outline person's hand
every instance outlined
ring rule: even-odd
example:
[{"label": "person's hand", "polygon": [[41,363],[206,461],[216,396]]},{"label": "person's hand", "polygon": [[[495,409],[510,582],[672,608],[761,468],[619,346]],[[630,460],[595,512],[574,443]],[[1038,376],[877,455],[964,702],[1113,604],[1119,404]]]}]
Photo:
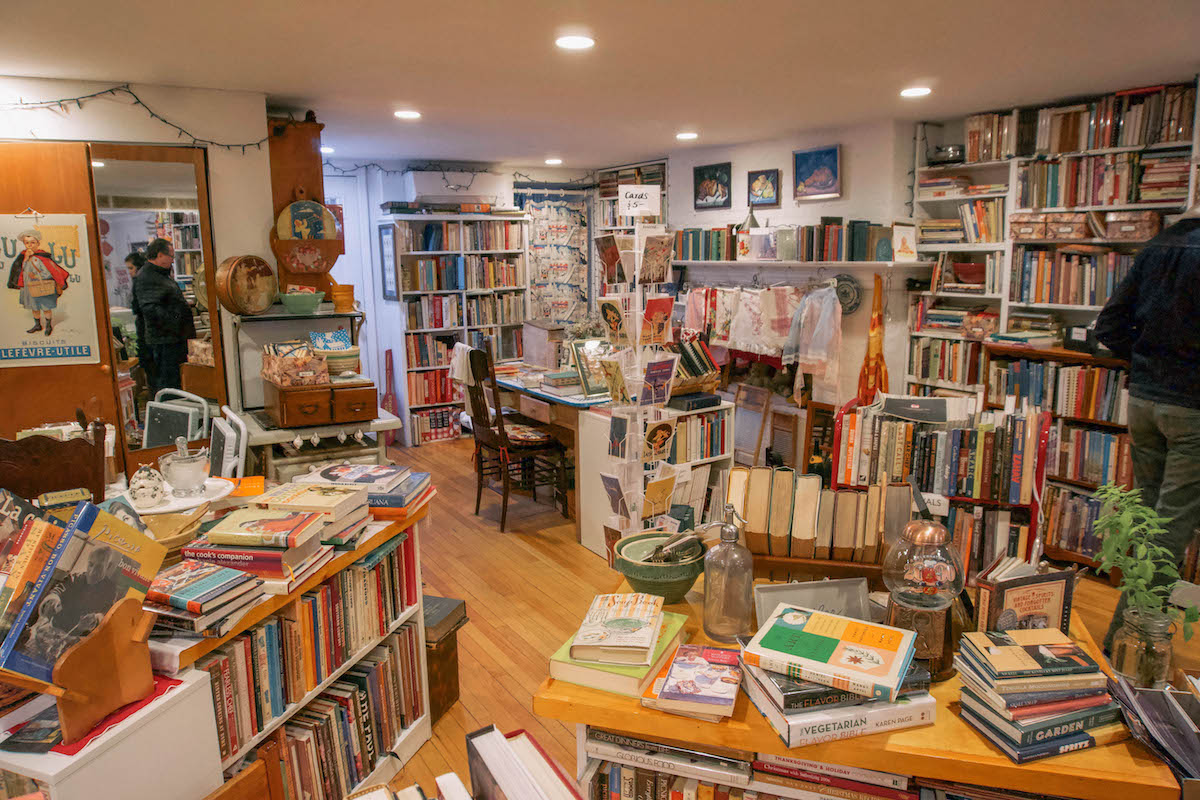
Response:
[{"label": "person's hand", "polygon": [[81,635],[85,635],[98,627],[102,620],[102,615],[96,611],[85,615],[81,618],[74,631]]},{"label": "person's hand", "polygon": [[39,610],[40,615],[44,617],[55,617],[62,609],[60,598],[56,595],[50,595],[41,604]]}]

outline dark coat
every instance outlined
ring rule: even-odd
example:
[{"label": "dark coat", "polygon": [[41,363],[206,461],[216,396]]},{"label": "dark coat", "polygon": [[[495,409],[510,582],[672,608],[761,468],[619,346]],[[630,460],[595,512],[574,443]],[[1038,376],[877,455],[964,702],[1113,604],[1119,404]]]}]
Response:
[{"label": "dark coat", "polygon": [[169,270],[147,262],[138,272],[133,281],[132,310],[135,316],[140,354],[145,345],[177,344],[195,337],[196,333],[192,312]]}]

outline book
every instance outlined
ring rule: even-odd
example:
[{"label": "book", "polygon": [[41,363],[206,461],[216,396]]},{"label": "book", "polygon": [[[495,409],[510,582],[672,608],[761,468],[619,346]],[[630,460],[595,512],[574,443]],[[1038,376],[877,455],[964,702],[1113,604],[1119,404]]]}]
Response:
[{"label": "book", "polygon": [[961,650],[983,669],[985,676],[994,680],[1094,673],[1100,671],[1097,663],[1068,636],[1056,628],[964,633],[961,642]]},{"label": "book", "polygon": [[773,762],[756,760],[751,763],[756,781],[816,793],[824,797],[843,798],[847,800],[919,800],[920,796],[917,792],[862,783],[844,778]]},{"label": "book", "polygon": [[166,554],[164,546],[89,502],[81,502],[77,507],[0,648],[0,663],[3,667],[40,680],[50,681],[57,657],[97,627],[107,612],[121,600],[129,597],[143,599]]},{"label": "book", "polygon": [[[781,710],[787,712],[818,708],[830,708],[860,704],[871,700],[862,695],[851,691],[802,680],[795,680],[779,673],[771,672],[755,666],[747,666],[775,705]],[[929,690],[931,683],[930,671],[913,661],[900,687],[902,693],[910,694]]]},{"label": "book", "polygon": [[27,520],[43,518],[41,511],[31,503],[6,489],[0,488],[0,573],[8,574],[23,540],[21,533]]},{"label": "book", "polygon": [[1070,614],[1076,572],[1068,570],[1055,570],[1038,575],[1035,567],[1018,558],[1003,556],[977,577],[979,593],[976,609],[977,628],[981,630],[1004,631],[1017,628],[1055,627],[1064,634],[1069,634]]},{"label": "book", "polygon": [[197,614],[204,614],[257,587],[258,583],[252,575],[239,570],[186,559],[155,576],[146,594],[146,601],[163,604]]},{"label": "book", "polygon": [[650,703],[643,694],[643,704],[658,710],[689,715],[700,715],[717,720],[731,715],[739,692],[742,670],[739,664],[738,650],[733,648],[720,648],[701,645],[680,645],[665,670],[661,682],[657,678],[647,691],[651,696]]},{"label": "book", "polygon": [[[973,695],[989,705],[994,712],[1004,719],[1013,721],[1059,714],[1107,705],[1112,699],[1108,692],[1103,690],[1086,690],[1082,693],[1072,692],[1027,693],[1019,696],[1026,700],[1013,705],[1008,697],[996,693],[986,686],[976,682],[973,677],[964,673],[960,678],[964,689],[969,689]],[[1056,695],[1068,695],[1065,697],[1056,697]],[[1029,697],[1036,698],[1030,702]]]},{"label": "book", "polygon": [[148,600],[143,602],[143,608],[158,615],[155,625],[155,631],[192,633],[208,638],[218,638],[224,635],[252,608],[262,599],[263,595],[259,587],[259,582],[255,581],[252,588],[260,591],[248,591],[225,604],[203,614],[185,610]]},{"label": "book", "polygon": [[22,544],[15,556],[3,587],[0,591],[0,635],[7,635],[29,592],[51,556],[64,533],[64,528],[57,524],[58,520],[50,521],[36,517],[27,518],[20,534]]},{"label": "book", "polygon": [[652,742],[589,727],[584,744],[586,756],[633,767],[640,767],[704,781],[708,781],[730,786],[746,787],[750,780],[751,771],[749,763],[738,759],[656,742]]},{"label": "book", "polygon": [[895,701],[913,656],[915,632],[862,621],[781,603],[744,649],[744,663],[795,678],[846,689],[865,696]]},{"label": "book", "polygon": [[1022,720],[1006,719],[968,688],[964,687],[960,699],[961,707],[987,723],[992,729],[1010,740],[1014,745],[1021,747],[1110,724],[1121,720],[1120,704],[1113,701],[1098,707],[1079,709],[1074,711]]},{"label": "book", "polygon": [[353,549],[359,536],[373,517],[369,507],[362,508],[333,523],[325,525],[320,534],[322,544],[334,545],[338,550]]},{"label": "book", "polygon": [[217,545],[239,545],[261,547],[290,548],[300,546],[319,534],[326,525],[322,515],[314,512],[271,510],[255,508],[244,508],[232,512],[218,520],[216,524],[204,533],[210,543]]},{"label": "book", "polygon": [[285,549],[273,547],[255,547],[240,545],[217,545],[209,541],[206,536],[200,536],[190,542],[181,549],[181,554],[184,558],[237,569],[265,578],[281,579],[296,574],[301,568],[305,561],[318,552],[322,545],[319,537],[314,536],[299,545]]},{"label": "book", "polygon": [[995,680],[985,677],[987,673],[978,663],[960,649],[959,653],[955,654],[955,666],[962,673],[970,676],[975,683],[986,686],[997,694],[1003,695],[1055,691],[1073,691],[1107,687],[1107,678],[1102,672],[1044,676],[1036,677]]},{"label": "book", "polygon": [[658,639],[651,657],[651,666],[607,664],[586,662],[571,658],[569,651],[574,638],[568,639],[550,658],[549,673],[554,679],[611,692],[631,697],[640,697],[662,668],[670,664],[669,660],[680,641],[687,637],[683,627],[687,616],[664,611]]},{"label": "book", "polygon": [[411,468],[392,465],[366,465],[340,464],[325,467],[294,478],[294,483],[317,483],[356,487],[365,486],[370,493],[388,493],[402,483],[411,473]]},{"label": "book", "polygon": [[309,511],[322,514],[326,522],[336,521],[354,508],[368,503],[367,488],[321,484],[287,483],[274,488],[255,499],[255,504],[265,508],[292,511]]},{"label": "book", "polygon": [[649,666],[651,655],[658,638],[658,633],[663,621],[663,597],[639,593],[596,595],[569,648],[569,656],[576,660],[615,664],[629,664]]},{"label": "book", "polygon": [[936,718],[937,704],[932,695],[925,693],[900,696],[896,702],[874,702],[846,707],[786,714],[775,706],[752,673],[748,669],[743,677],[743,687],[750,700],[776,731],[787,747],[792,748],[890,730],[933,724]]},{"label": "book", "polygon": [[758,753],[756,759],[759,764],[787,767],[840,778],[862,784],[904,790],[909,787],[910,780],[907,776],[855,767],[846,766],[788,756],[765,753]]},{"label": "book", "polygon": [[821,497],[821,480],[819,475],[796,475],[791,526],[790,556],[802,558],[812,558],[815,552],[819,512]]},{"label": "book", "polygon": [[1014,762],[1019,764],[1057,755],[1119,742],[1129,737],[1129,731],[1123,723],[1118,722],[1095,728],[1089,731],[1081,731],[1023,746],[1016,745],[1009,739],[992,728],[983,720],[964,707],[959,715],[965,722],[990,741]]},{"label": "book", "polygon": [[770,502],[773,474],[772,468],[758,466],[749,468],[745,502],[745,533],[747,546],[753,554],[769,554],[768,528],[771,504]]},{"label": "book", "polygon": [[770,507],[767,530],[768,534],[768,546],[771,555],[786,556],[790,555],[791,528],[795,490],[795,472],[789,467],[777,467],[773,470]]}]

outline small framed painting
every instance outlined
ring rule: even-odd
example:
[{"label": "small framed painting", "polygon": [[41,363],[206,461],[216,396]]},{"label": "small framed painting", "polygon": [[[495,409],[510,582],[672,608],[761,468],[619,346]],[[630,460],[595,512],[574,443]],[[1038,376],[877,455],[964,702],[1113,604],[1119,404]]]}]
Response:
[{"label": "small framed painting", "polygon": [[575,364],[580,377],[583,393],[589,397],[604,396],[608,395],[608,386],[604,369],[600,362],[613,350],[609,342],[597,339],[571,341],[570,346]]},{"label": "small framed painting", "polygon": [[694,210],[723,209],[731,209],[731,162],[721,163],[694,167]]},{"label": "small framed painting", "polygon": [[840,164],[840,145],[793,151],[794,196],[796,200],[832,199],[841,197],[842,191]]},{"label": "small framed painting", "polygon": [[752,208],[780,208],[779,188],[780,184],[780,169],[768,169],[747,172],[748,204]]},{"label": "small framed painting", "polygon": [[392,223],[378,226],[381,261],[381,284],[383,299],[395,301],[399,299],[398,294],[397,268],[395,248],[395,229]]}]

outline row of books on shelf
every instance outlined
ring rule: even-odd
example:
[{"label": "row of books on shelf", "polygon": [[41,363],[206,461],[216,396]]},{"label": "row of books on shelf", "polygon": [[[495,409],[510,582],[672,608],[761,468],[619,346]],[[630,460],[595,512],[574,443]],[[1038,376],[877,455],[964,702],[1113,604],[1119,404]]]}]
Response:
[{"label": "row of books on shelf", "polygon": [[455,221],[401,222],[395,225],[396,248],[398,253],[452,250],[517,250],[523,247],[522,221],[488,220],[460,222]]},{"label": "row of books on shelf", "polygon": [[984,304],[960,305],[956,302],[948,302],[943,298],[918,296],[910,303],[909,328],[913,333],[929,330],[936,330],[959,333],[970,331],[977,332],[977,337],[998,330],[999,322],[999,314]]},{"label": "row of books on shelf", "polygon": [[514,288],[523,285],[523,265],[520,256],[494,257],[474,255],[466,255],[464,266],[468,289]]},{"label": "row of books on shelf", "polygon": [[455,338],[451,336],[424,333],[420,334],[405,334],[406,362],[409,367],[426,367],[449,366]]},{"label": "row of books on shelf", "polygon": [[1039,109],[1036,147],[1037,153],[1050,154],[1108,148],[1191,141],[1196,89],[1194,83],[1145,87],[1121,91],[1084,103]]},{"label": "row of books on shelf", "polygon": [[454,405],[442,408],[424,409],[411,412],[412,441],[417,444],[422,444],[437,441],[456,439],[461,436],[461,424],[459,419],[462,409]]},{"label": "row of books on shelf", "polygon": [[1031,115],[1022,115],[1019,109],[1004,113],[983,113],[966,116],[964,122],[965,163],[984,162],[1011,158],[1018,154],[1032,152],[1036,138],[1035,121]]},{"label": "row of books on shelf", "polygon": [[1048,462],[1046,475],[1048,479],[1056,478],[1080,482],[1097,486],[1107,483],[1115,483],[1127,486],[1132,485],[1131,443],[1127,433],[1114,434],[1069,424],[1060,418],[1052,428],[1047,452]]},{"label": "row of books on shelf", "polygon": [[[492,335],[495,359],[499,362],[508,360],[519,359],[523,357],[523,326],[514,325],[510,327],[501,328]],[[486,344],[485,340],[490,334],[483,331],[467,331],[467,344],[472,348],[483,349]],[[502,365],[497,364],[497,376],[503,378]]]},{"label": "row of books on shelf", "polygon": [[959,204],[957,210],[958,218],[920,219],[917,224],[919,244],[983,243],[1004,241],[1004,199],[995,198],[990,199],[977,199]]},{"label": "row of books on shelf", "polygon": [[968,584],[975,585],[976,577],[999,558],[1009,557],[1024,560],[1028,554],[1030,526],[1028,522],[1028,512],[1022,509],[1013,509],[974,505],[969,501],[954,500],[950,505],[944,523],[951,536],[951,541],[963,564]]},{"label": "row of books on shelf", "polygon": [[862,220],[846,220],[842,217],[824,216],[817,225],[781,226],[739,233],[734,225],[711,229],[687,228],[675,231],[675,258],[683,260],[772,260],[809,262],[832,261],[892,261],[893,227]]},{"label": "row of books on shelf", "polygon": [[463,320],[460,303],[460,298],[456,295],[432,295],[405,302],[407,330],[415,330],[458,327],[463,326]]},{"label": "row of books on shelf", "polygon": [[405,624],[395,633],[385,637],[382,642],[296,714],[285,724],[284,789],[288,797],[333,800],[344,797],[367,778],[380,761],[390,757],[391,750],[403,730],[409,728],[426,711],[419,665],[420,641],[416,621]]},{"label": "row of books on shelf", "polygon": [[1101,541],[1095,533],[1094,526],[1102,511],[1102,503],[1088,491],[1053,483],[1047,483],[1044,491],[1043,512],[1045,523],[1045,539],[1047,546],[1074,553],[1089,558],[1094,558],[1100,549]]},{"label": "row of books on shelf", "polygon": [[1035,361],[1020,359],[1010,361],[997,359],[990,364],[988,378],[988,401],[1002,405],[1006,396],[1011,395],[1032,405],[1052,410],[1054,415],[1124,424],[1128,423],[1128,404],[1127,371],[1117,368],[1065,365],[1051,361]]},{"label": "row of books on shelf", "polygon": [[523,246],[523,223],[518,221],[495,221],[463,222],[463,250],[520,250]]},{"label": "row of books on shelf", "polygon": [[598,173],[597,181],[599,196],[604,199],[617,198],[620,185],[653,185],[661,187],[665,187],[665,161],[636,167],[623,167],[611,170],[605,170]]},{"label": "row of books on shelf", "polygon": [[1189,163],[1189,155],[1172,152],[1142,152],[1132,151],[1074,158],[1065,158],[1031,162],[1020,166],[1017,175],[1017,205],[1022,208],[1046,208],[1086,206],[1106,206],[1136,203],[1181,202],[1186,199]]},{"label": "row of books on shelf", "polygon": [[412,372],[407,374],[408,404],[413,405],[425,405],[435,403],[458,402],[462,400],[461,390],[452,382],[449,370],[428,370],[430,371]]},{"label": "row of books on shelf", "polygon": [[595,224],[600,227],[609,228],[634,228],[638,223],[651,224],[659,224],[661,217],[655,216],[651,217],[641,216],[637,217],[619,214],[617,202],[605,202],[600,204],[595,219]]},{"label": "row of books on shelf", "polygon": [[1006,193],[1009,186],[1004,183],[973,183],[969,177],[940,174],[930,174],[917,179],[917,201],[922,202],[941,200],[967,200],[979,195]]},{"label": "row of books on shelf", "polygon": [[1134,262],[1134,254],[1118,252],[1097,246],[1072,245],[1051,251],[1034,247],[1018,246],[1014,248],[1009,290],[1010,300],[1031,303],[1103,306],[1114,293],[1116,288],[1129,272]]},{"label": "row of books on shelf", "polygon": [[979,383],[986,357],[981,342],[965,340],[952,340],[928,337],[911,337],[910,342],[909,367],[912,377],[924,380],[935,380],[971,386]]},{"label": "row of books on shelf", "polygon": [[667,463],[677,464],[724,455],[728,427],[732,426],[731,411],[727,409],[719,409],[714,411],[680,417],[676,422],[675,433]]},{"label": "row of books on shelf", "polygon": [[468,325],[523,324],[526,317],[524,293],[514,293],[477,297],[468,297],[466,303],[466,317]]},{"label": "row of books on shelf", "polygon": [[864,491],[822,489],[820,476],[796,473],[788,467],[751,467],[735,466],[729,472],[727,500],[746,519],[745,532],[748,547],[752,552],[779,556],[876,563],[882,555],[882,531],[896,529],[908,521],[912,490],[906,486],[872,486]]},{"label": "row of books on shelf", "polygon": [[1050,425],[1050,415],[1032,410],[1013,413],[982,411],[945,423],[914,422],[885,415],[875,405],[845,413],[835,464],[835,480],[844,485],[907,482],[911,473],[916,475],[920,490],[953,497],[990,500],[1013,504],[1028,504],[1032,496],[1039,437]]},{"label": "row of books on shelf", "polygon": [[414,260],[401,266],[401,272],[403,284],[402,290],[407,292],[420,291],[443,291],[456,290],[460,291],[464,289],[463,256],[440,256]]},{"label": "row of books on shelf", "polygon": [[929,290],[934,293],[968,294],[977,295],[998,295],[1001,291],[1001,267],[1002,257],[1000,253],[981,254],[970,260],[961,260],[964,256],[948,253],[939,253],[934,265]]}]

